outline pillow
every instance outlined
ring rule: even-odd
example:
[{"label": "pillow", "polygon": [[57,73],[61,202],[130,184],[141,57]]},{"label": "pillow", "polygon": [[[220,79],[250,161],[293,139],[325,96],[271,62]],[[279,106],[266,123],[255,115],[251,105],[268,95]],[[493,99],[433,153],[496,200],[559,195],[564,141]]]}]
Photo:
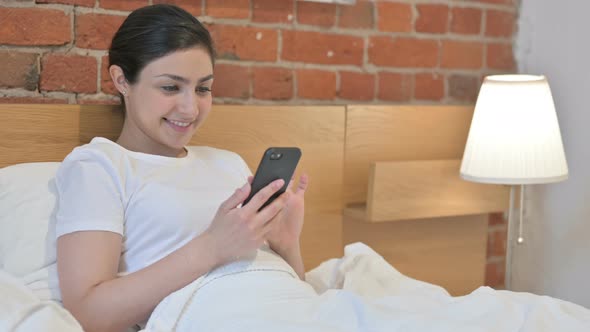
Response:
[{"label": "pillow", "polygon": [[17,164],[0,169],[0,268],[17,277],[21,277],[39,270],[55,262],[55,227],[51,226],[52,215],[56,210],[57,194],[55,184],[55,176],[60,164],[59,162],[44,162]]}]

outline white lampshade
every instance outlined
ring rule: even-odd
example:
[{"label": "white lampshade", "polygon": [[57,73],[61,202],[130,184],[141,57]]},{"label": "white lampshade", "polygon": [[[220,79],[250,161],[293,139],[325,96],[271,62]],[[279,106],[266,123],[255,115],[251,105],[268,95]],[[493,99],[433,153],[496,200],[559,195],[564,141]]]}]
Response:
[{"label": "white lampshade", "polygon": [[467,180],[478,182],[501,184],[533,184],[554,182],[565,180],[569,174],[557,117],[549,85],[544,76],[522,75],[496,75],[486,77],[480,89],[461,165],[461,177]]}]

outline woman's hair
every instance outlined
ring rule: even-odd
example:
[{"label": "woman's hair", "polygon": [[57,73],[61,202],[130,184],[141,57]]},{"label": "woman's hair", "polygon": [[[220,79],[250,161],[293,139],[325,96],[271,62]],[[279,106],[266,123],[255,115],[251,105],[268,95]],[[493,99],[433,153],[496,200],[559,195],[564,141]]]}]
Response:
[{"label": "woman's hair", "polygon": [[139,74],[144,67],[151,62],[175,51],[198,47],[204,48],[209,54],[213,64],[215,57],[215,52],[212,40],[209,32],[194,16],[177,6],[164,4],[158,4],[140,8],[134,11],[127,17],[114,36],[109,51],[109,66],[116,65],[121,68],[127,81],[131,84],[136,83]]}]

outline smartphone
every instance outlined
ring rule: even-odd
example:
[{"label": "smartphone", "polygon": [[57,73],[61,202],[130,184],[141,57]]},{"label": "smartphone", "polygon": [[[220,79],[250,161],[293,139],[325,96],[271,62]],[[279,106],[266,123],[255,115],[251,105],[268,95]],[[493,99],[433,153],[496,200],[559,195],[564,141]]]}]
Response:
[{"label": "smartphone", "polygon": [[245,206],[256,193],[275,180],[279,179],[283,179],[284,183],[283,187],[270,197],[260,208],[260,210],[267,206],[279,196],[286,191],[289,183],[292,178],[301,156],[301,150],[296,147],[269,147],[264,153],[254,176],[251,186],[251,191],[249,195],[242,205]]}]

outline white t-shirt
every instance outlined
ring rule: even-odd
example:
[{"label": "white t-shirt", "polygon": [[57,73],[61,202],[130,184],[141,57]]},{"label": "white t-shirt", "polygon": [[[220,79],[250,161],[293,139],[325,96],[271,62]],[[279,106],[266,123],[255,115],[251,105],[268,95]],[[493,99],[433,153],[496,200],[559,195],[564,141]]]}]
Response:
[{"label": "white t-shirt", "polygon": [[130,151],[105,138],[94,138],[90,143],[75,149],[66,157],[57,173],[56,183],[59,196],[59,205],[56,217],[56,237],[78,231],[109,231],[123,235],[123,242],[118,275],[131,273],[154,263],[182,246],[209,227],[221,203],[230,197],[236,189],[244,185],[251,172],[240,156],[232,152],[208,147],[187,147],[187,156],[180,158],[167,157]]}]

